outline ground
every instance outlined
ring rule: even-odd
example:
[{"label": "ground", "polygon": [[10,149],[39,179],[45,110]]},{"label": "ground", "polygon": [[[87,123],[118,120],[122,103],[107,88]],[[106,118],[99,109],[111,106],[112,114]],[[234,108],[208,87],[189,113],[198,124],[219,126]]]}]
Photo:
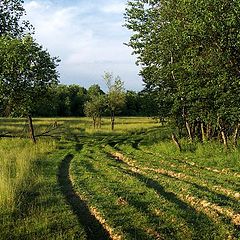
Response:
[{"label": "ground", "polygon": [[[45,152],[32,162],[31,169],[33,173],[26,182],[32,182],[26,186],[19,188],[11,207],[1,213],[2,225],[0,223],[1,239],[220,239],[240,239],[240,213],[239,205],[240,151],[231,149],[227,152],[216,142],[208,143],[204,145],[200,143],[191,144],[184,140],[180,140],[184,150],[180,153],[172,141],[169,128],[147,118],[118,118],[115,132],[110,131],[110,125],[108,120],[104,119],[103,128],[98,130],[92,128],[90,119],[74,119],[35,119],[36,129],[36,134],[41,136],[44,131],[45,137],[38,137],[39,141],[54,141],[54,145],[49,152]],[[17,134],[22,128],[22,122],[17,121],[7,121],[2,119],[2,131]]]}]

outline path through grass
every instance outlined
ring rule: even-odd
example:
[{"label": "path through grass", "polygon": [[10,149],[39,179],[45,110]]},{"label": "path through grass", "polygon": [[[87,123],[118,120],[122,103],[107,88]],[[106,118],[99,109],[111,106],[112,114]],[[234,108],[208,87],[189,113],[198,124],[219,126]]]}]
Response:
[{"label": "path through grass", "polygon": [[[37,119],[39,133],[45,131],[48,138],[55,142],[56,150],[52,149],[49,155],[44,154],[33,162],[33,171],[36,178],[27,190],[22,191],[19,203],[14,210],[1,214],[0,230],[4,239],[128,239],[170,239],[215,239],[219,240],[228,239],[240,239],[240,187],[239,183],[240,171],[240,163],[236,160],[240,155],[240,150],[230,150],[226,153],[217,143],[209,143],[203,146],[199,144],[190,147],[186,142],[182,142],[185,148],[185,152],[179,153],[169,139],[170,134],[168,128],[158,126],[152,119],[134,118],[122,118],[117,121],[116,131],[111,132],[108,120],[104,120],[103,128],[99,130],[92,130],[90,119],[57,119],[58,127],[46,131],[55,119]],[[13,125],[18,122],[14,120]]]}]

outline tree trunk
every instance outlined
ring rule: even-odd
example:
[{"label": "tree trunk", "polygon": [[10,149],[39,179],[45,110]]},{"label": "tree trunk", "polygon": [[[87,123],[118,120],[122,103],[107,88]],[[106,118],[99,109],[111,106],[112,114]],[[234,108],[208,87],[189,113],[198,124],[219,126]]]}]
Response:
[{"label": "tree trunk", "polygon": [[233,141],[234,147],[237,147],[237,141],[239,130],[240,124],[237,124],[235,131],[234,130]]},{"label": "tree trunk", "polygon": [[209,122],[207,125],[206,135],[206,139],[209,140],[211,137],[211,126]]},{"label": "tree trunk", "polygon": [[31,138],[34,143],[36,143],[36,138],[35,137],[34,130],[33,126],[32,119],[31,115],[28,115],[29,129],[30,138]]},{"label": "tree trunk", "polygon": [[227,137],[225,133],[224,126],[223,128],[224,125],[219,117],[218,118],[218,122],[220,130],[221,138],[222,138],[225,149],[229,148],[228,147]]},{"label": "tree trunk", "polygon": [[102,119],[100,115],[98,122],[99,120],[99,128],[101,129],[102,124],[101,119]]},{"label": "tree trunk", "polygon": [[205,123],[201,122],[201,130],[202,138],[202,142],[205,142],[206,141],[206,137],[204,128],[204,124]]},{"label": "tree trunk", "polygon": [[111,113],[111,129],[114,130],[115,120],[115,115],[113,110]]},{"label": "tree trunk", "polygon": [[172,137],[172,139],[175,145],[176,145],[180,152],[181,152],[182,148],[181,150],[181,145],[180,145],[178,140],[175,134],[173,132]]},{"label": "tree trunk", "polygon": [[227,150],[228,147],[227,138],[225,133],[223,129],[220,130],[222,139],[224,144],[224,146]]},{"label": "tree trunk", "polygon": [[225,147],[226,149],[228,147],[226,134],[225,133],[222,129],[221,132],[222,139]]},{"label": "tree trunk", "polygon": [[190,141],[192,142],[193,140],[191,129],[188,121],[185,122],[188,133]]}]

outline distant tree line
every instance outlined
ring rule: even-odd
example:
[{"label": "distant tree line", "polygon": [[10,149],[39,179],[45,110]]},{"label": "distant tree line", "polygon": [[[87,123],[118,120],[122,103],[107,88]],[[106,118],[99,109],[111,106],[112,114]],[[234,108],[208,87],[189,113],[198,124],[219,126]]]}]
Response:
[{"label": "distant tree line", "polygon": [[[104,103],[99,103],[100,107],[105,106],[102,110],[102,116],[109,116],[110,112],[106,105],[107,103],[105,98],[108,94],[102,90],[99,85],[95,84],[91,86],[87,89],[79,85],[73,84],[71,85],[57,84],[49,88],[48,88],[44,95],[44,98],[42,98],[37,101],[33,101],[34,105],[32,112],[32,116],[37,117],[82,117],[87,115],[87,109],[86,104],[91,100],[96,103],[95,99],[97,99],[98,95],[102,96]],[[127,90],[125,93],[125,98],[124,103],[121,107],[117,112],[117,115],[122,116],[154,116],[152,109],[149,109],[147,101],[150,101],[147,96],[147,95],[142,92],[131,91]],[[0,109],[0,115],[3,117],[10,117],[8,116],[16,117],[23,116],[22,112],[16,111],[10,111],[10,106],[6,103],[1,103]]]},{"label": "distant tree line", "polygon": [[145,83],[145,90],[158,107],[157,113],[160,118],[170,120],[177,128],[180,135],[186,133],[191,141],[196,140],[206,141],[215,138],[220,138],[226,147],[230,139],[236,146],[240,123],[240,12],[239,1],[233,0],[210,0],[198,1],[192,0],[182,1],[170,0],[166,1],[158,0],[129,0],[125,16],[127,28],[134,32],[128,45],[133,49],[133,53],[137,55],[137,64],[141,66],[141,75]]}]

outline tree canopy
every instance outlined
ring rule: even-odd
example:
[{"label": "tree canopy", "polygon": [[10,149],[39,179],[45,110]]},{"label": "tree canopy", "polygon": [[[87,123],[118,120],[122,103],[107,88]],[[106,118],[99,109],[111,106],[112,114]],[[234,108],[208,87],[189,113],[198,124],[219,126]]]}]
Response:
[{"label": "tree canopy", "polygon": [[115,114],[120,110],[124,107],[125,101],[125,94],[124,83],[119,76],[117,76],[114,78],[113,74],[106,71],[103,77],[105,81],[108,88],[107,97],[107,102],[108,110],[110,111],[111,119],[112,130],[114,130]]},{"label": "tree canopy", "polygon": [[33,32],[33,28],[29,21],[21,19],[26,15],[23,5],[24,1],[22,0],[1,0],[0,3],[0,36],[7,35],[13,37],[21,37],[27,33]]},{"label": "tree canopy", "polygon": [[230,136],[233,132],[233,128],[238,126],[240,111],[239,107],[240,99],[240,73],[239,69],[240,57],[240,34],[239,1],[214,1],[210,0],[198,1],[189,0],[185,1],[134,0],[128,2],[128,7],[125,14],[126,26],[134,32],[128,45],[133,48],[133,53],[137,55],[138,59],[137,63],[142,66],[141,74],[145,83],[146,90],[156,96],[156,102],[162,107],[161,114],[165,117],[171,116],[179,127],[186,124],[190,138],[197,135],[199,131],[209,137],[215,136],[217,132]]},{"label": "tree canopy", "polygon": [[52,58],[47,51],[43,49],[43,47],[38,44],[29,36],[20,39],[7,37],[1,37],[0,40],[0,83],[1,99],[11,110],[11,112],[24,114],[28,114],[32,111],[37,100],[39,100],[47,90],[51,86],[58,83],[58,74],[56,70],[58,59],[56,58]]}]

